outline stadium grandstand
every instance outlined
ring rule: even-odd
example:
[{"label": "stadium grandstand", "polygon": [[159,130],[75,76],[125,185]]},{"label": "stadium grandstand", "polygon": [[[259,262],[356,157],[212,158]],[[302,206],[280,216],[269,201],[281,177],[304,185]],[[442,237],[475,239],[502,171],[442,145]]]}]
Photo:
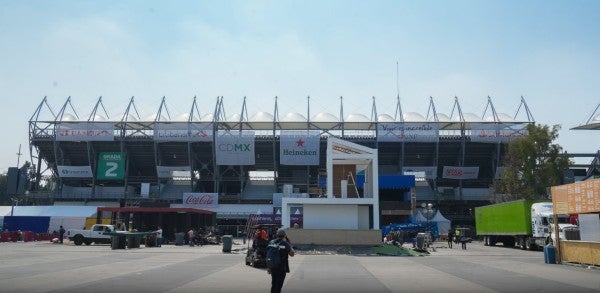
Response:
[{"label": "stadium grandstand", "polygon": [[[472,222],[472,207],[488,204],[493,195],[492,182],[502,173],[502,158],[508,142],[526,134],[526,125],[535,122],[523,96],[513,115],[496,112],[491,98],[487,97],[487,105],[481,114],[463,113],[457,97],[450,113],[438,113],[431,97],[426,116],[413,112],[404,112],[398,98],[393,113],[379,113],[373,97],[370,117],[356,113],[344,114],[343,98],[340,103],[339,115],[323,112],[310,115],[310,98],[307,99],[307,114],[292,112],[280,115],[276,97],[271,113],[258,112],[248,116],[245,97],[239,113],[226,118],[223,97],[218,97],[211,113],[201,116],[195,97],[191,103],[191,112],[170,118],[165,97],[152,118],[140,119],[133,97],[121,116],[109,116],[100,97],[88,117],[80,117],[72,105],[70,96],[55,114],[44,97],[29,120],[30,153],[37,167],[36,176],[51,186],[50,192],[33,187],[26,196],[30,204],[51,204],[55,202],[113,202],[122,207],[155,207],[186,204],[185,194],[212,194],[210,206],[219,207],[217,217],[222,224],[238,222],[254,211],[250,207],[258,207],[264,213],[275,213],[279,201],[276,195],[291,196],[324,197],[325,190],[327,137],[334,137],[376,149],[378,154],[380,212],[383,224],[405,220],[411,213],[411,193],[416,199],[416,204],[431,203],[456,224]],[[360,197],[364,177],[357,170],[348,172],[349,193]],[[412,184],[405,176],[415,176]]]}]

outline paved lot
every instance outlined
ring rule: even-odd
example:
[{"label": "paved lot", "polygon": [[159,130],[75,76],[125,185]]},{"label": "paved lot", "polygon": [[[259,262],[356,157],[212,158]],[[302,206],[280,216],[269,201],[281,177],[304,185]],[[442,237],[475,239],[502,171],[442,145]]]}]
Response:
[{"label": "paved lot", "polygon": [[[0,292],[270,292],[270,279],[265,270],[246,266],[244,262],[244,245],[236,239],[233,254],[223,254],[220,246],[189,247],[164,245],[160,248],[147,248],[124,250],[113,250],[107,245],[75,246],[71,244],[31,243],[0,243]],[[471,243],[467,250],[449,249],[440,243],[436,243],[437,250],[427,257],[397,257],[300,254],[291,259],[291,272],[285,282],[284,292],[433,292],[600,292],[600,270],[577,266],[544,264],[543,252],[534,252],[498,247],[486,247],[478,243]]]}]

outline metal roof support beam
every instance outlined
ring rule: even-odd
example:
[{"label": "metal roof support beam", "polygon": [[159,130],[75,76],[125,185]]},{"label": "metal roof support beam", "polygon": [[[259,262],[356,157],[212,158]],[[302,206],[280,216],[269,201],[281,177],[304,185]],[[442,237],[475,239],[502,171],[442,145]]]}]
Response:
[{"label": "metal roof support beam", "polygon": [[488,100],[486,106],[486,107],[482,115],[481,119],[485,121],[485,115],[489,106],[490,110],[491,109],[493,117],[494,122],[496,123],[500,123],[500,120],[493,104],[490,96],[487,96]]},{"label": "metal roof support beam", "polygon": [[[513,119],[517,120],[516,119],[517,116],[522,105],[524,107],[528,121],[528,122],[535,123],[535,120],[532,114],[531,113],[529,108],[523,96],[521,96],[521,101],[519,106],[515,114]],[[599,108],[597,106],[596,109],[594,112],[594,114],[597,109]],[[600,104],[598,105],[599,107],[600,105]]]},{"label": "metal roof support beam", "polygon": [[110,118],[102,102],[102,96],[100,96],[93,109],[87,121],[90,122],[94,122],[95,120],[99,105],[101,107],[105,114],[107,119],[109,119]]},{"label": "metal roof support beam", "polygon": [[170,121],[171,119],[171,118],[170,114],[166,105],[166,98],[167,97],[163,96],[161,102],[161,103],[155,117],[154,118],[154,122],[158,122],[161,120],[163,108],[166,112],[169,119]]},{"label": "metal roof support beam", "polygon": [[79,120],[79,117],[72,104],[70,100],[71,98],[71,96],[69,96],[66,101],[61,108],[61,109],[57,114],[55,117],[55,121],[62,121],[63,119],[64,114],[67,107],[68,106],[70,106],[77,119]]},{"label": "metal roof support beam", "polygon": [[396,106],[394,120],[397,121],[403,122],[404,121],[402,109],[400,101],[400,98],[398,94],[397,99],[397,104]]},{"label": "metal roof support beam", "polygon": [[427,113],[426,120],[429,120],[430,110],[431,112],[435,122],[439,122],[439,120],[437,114],[437,113],[434,102],[432,97],[430,95],[430,100],[428,109]]}]

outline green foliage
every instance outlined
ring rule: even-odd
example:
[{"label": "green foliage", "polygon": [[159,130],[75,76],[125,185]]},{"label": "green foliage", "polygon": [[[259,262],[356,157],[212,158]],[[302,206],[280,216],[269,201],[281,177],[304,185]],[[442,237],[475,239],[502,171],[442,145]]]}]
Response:
[{"label": "green foliage", "polygon": [[531,124],[527,126],[528,136],[523,137],[508,144],[508,148],[503,159],[504,172],[501,180],[496,180],[494,184],[494,189],[496,194],[502,194],[503,196],[495,199],[499,202],[521,199],[534,200],[546,198],[546,191],[548,187],[563,184],[563,171],[568,168],[570,161],[567,157],[561,157],[562,148],[557,144],[551,143],[558,138],[559,125],[555,125],[551,128],[546,125],[537,125]]}]

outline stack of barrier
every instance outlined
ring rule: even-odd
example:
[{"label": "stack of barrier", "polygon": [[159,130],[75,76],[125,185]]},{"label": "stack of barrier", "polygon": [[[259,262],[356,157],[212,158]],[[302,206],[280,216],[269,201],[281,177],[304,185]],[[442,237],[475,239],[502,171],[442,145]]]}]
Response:
[{"label": "stack of barrier", "polygon": [[22,241],[25,242],[30,242],[35,240],[35,237],[33,232],[31,231],[22,231],[21,233]]},{"label": "stack of barrier", "polygon": [[19,233],[16,231],[5,231],[7,232],[3,232],[0,234],[0,238],[2,242],[17,242],[19,239]]},{"label": "stack of barrier", "polygon": [[35,234],[35,241],[50,241],[55,238],[59,238],[61,236],[57,233],[39,233]]}]

